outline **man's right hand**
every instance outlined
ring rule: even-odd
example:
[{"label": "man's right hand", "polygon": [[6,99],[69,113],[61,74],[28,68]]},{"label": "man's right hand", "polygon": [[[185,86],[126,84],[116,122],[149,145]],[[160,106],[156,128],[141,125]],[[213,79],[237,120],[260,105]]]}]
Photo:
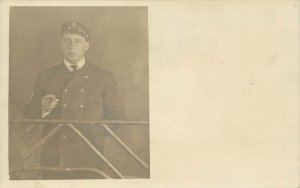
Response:
[{"label": "man's right hand", "polygon": [[53,95],[44,95],[46,96],[42,97],[41,101],[42,107],[43,112],[45,113],[49,113],[52,109],[56,107],[56,106],[59,101],[59,99],[58,99]]}]

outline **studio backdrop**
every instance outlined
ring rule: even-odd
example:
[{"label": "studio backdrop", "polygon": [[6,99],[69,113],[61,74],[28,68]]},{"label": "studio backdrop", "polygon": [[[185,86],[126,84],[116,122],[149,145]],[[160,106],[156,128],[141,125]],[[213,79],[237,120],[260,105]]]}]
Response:
[{"label": "studio backdrop", "polygon": [[[147,7],[11,7],[10,12],[9,45],[9,115],[10,119],[19,118],[23,116],[25,104],[30,100],[39,72],[62,62],[63,56],[59,48],[60,40],[60,33],[61,25],[66,21],[75,20],[84,24],[88,29],[90,33],[90,47],[86,54],[86,60],[89,62],[112,72],[116,78],[120,92],[124,102],[126,114],[126,120],[149,120],[149,100],[148,55],[148,26]],[[117,129],[117,134],[144,160],[149,164],[149,131],[148,127],[128,126]],[[108,138],[106,141],[108,145],[105,152],[115,165],[120,167],[122,172],[133,175],[143,175],[143,170],[123,151],[114,142]],[[22,150],[27,147],[23,144],[18,145],[14,151],[10,150],[10,163],[23,154]],[[25,130],[21,128],[14,129],[10,126],[10,146],[14,145],[14,138],[21,132]],[[37,141],[32,137],[32,142]]]}]

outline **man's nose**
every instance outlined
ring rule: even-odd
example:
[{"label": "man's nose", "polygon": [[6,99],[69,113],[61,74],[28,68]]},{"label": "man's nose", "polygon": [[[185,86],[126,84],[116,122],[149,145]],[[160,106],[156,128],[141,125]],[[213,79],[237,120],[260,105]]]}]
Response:
[{"label": "man's nose", "polygon": [[73,41],[72,40],[69,44],[69,48],[72,49],[76,48],[75,47],[75,42]]}]

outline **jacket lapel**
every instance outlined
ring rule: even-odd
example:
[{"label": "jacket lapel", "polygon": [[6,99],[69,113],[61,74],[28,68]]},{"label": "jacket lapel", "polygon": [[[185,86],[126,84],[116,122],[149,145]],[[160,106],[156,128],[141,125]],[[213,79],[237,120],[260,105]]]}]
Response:
[{"label": "jacket lapel", "polygon": [[79,84],[83,82],[85,82],[88,77],[88,72],[89,66],[87,62],[77,73],[75,73],[66,85],[66,88],[70,88],[69,89],[74,87]]},{"label": "jacket lapel", "polygon": [[48,92],[60,92],[60,90],[63,86],[65,84],[65,80],[67,80],[67,76],[69,71],[67,69],[64,64],[59,64],[55,70],[54,70],[52,74],[47,81],[47,84],[45,84],[47,87]]}]

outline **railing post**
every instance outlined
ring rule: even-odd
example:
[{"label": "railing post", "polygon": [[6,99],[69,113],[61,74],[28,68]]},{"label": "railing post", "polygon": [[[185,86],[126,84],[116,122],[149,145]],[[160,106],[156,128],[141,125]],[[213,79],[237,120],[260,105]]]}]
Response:
[{"label": "railing post", "polygon": [[75,126],[71,124],[67,124],[67,126],[68,126],[83,140],[96,155],[102,159],[105,163],[119,178],[124,179],[124,177],[110,162],[95,148],[87,138],[83,135],[82,134]]},{"label": "railing post", "polygon": [[12,171],[16,169],[20,166],[25,163],[27,159],[31,156],[31,154],[37,150],[39,148],[46,143],[46,141],[58,131],[63,125],[64,124],[60,124],[58,125],[54,128],[41,140],[28,152],[25,154],[24,158],[17,162],[12,169]]},{"label": "railing post", "polygon": [[149,166],[133,152],[119,137],[105,124],[101,124],[104,128],[112,137],[121,147],[125,149],[125,151],[129,153],[137,162],[138,160],[138,163],[142,165],[145,169],[150,170]]}]

